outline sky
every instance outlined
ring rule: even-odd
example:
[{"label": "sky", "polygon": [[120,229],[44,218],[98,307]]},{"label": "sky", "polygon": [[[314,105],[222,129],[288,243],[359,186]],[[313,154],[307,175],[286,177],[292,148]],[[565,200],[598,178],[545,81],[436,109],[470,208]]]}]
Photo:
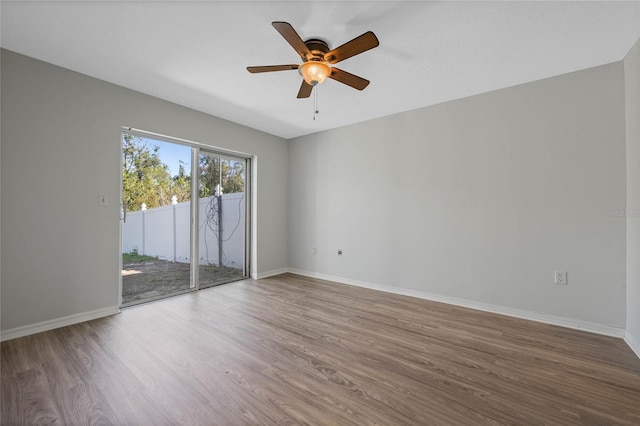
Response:
[{"label": "sky", "polygon": [[187,146],[176,144],[145,138],[150,147],[155,146],[159,147],[158,153],[162,162],[169,166],[171,176],[173,177],[178,174],[180,161],[181,160],[185,163],[184,165],[186,174],[190,174],[191,164],[191,148]]},{"label": "sky", "polygon": [[148,144],[149,148],[153,148],[155,145],[159,147],[158,153],[161,160],[164,163],[169,167],[171,177],[178,175],[179,169],[180,161],[184,162],[185,172],[189,176],[191,169],[191,147],[174,143],[166,142],[148,138],[141,138]]}]

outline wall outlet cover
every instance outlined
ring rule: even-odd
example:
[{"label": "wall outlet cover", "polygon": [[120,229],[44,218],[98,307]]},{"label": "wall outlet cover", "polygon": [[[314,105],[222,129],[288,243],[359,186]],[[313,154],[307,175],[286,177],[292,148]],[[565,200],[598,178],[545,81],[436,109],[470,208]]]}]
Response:
[{"label": "wall outlet cover", "polygon": [[555,271],[555,277],[554,282],[555,284],[566,285],[568,284],[567,279],[567,272],[565,271]]}]

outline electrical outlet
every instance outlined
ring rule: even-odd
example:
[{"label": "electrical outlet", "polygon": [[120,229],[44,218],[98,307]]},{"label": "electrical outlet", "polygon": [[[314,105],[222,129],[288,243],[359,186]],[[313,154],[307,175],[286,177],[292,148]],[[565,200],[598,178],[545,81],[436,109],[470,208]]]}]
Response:
[{"label": "electrical outlet", "polygon": [[343,253],[342,249],[338,249],[337,252],[338,255],[342,255]]},{"label": "electrical outlet", "polygon": [[107,204],[107,196],[105,195],[99,195],[98,197],[99,205],[102,206],[106,206]]},{"label": "electrical outlet", "polygon": [[317,254],[317,247],[312,247],[312,254]]},{"label": "electrical outlet", "polygon": [[567,272],[565,271],[555,271],[555,284],[566,285],[568,284],[567,279]]}]

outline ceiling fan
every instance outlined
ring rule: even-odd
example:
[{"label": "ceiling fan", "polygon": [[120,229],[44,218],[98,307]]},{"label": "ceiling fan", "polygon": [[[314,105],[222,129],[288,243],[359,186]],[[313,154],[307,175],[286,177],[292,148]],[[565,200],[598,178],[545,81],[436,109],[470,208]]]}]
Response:
[{"label": "ceiling fan", "polygon": [[290,70],[297,70],[304,77],[297,98],[305,98],[309,97],[314,86],[322,83],[327,77],[359,90],[366,88],[370,82],[363,78],[331,66],[332,65],[378,46],[379,42],[374,33],[369,31],[334,49],[330,50],[328,45],[324,40],[314,39],[303,41],[291,25],[286,22],[272,22],[273,26],[295,50],[299,55],[303,63],[299,64],[260,66],[251,66],[246,69],[251,73],[257,73]]}]

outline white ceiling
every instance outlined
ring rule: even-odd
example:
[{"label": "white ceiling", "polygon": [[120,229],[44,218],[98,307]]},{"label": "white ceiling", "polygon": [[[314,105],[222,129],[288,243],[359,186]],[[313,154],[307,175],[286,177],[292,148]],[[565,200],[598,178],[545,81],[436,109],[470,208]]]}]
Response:
[{"label": "white ceiling", "polygon": [[[170,1],[6,1],[1,1],[1,43],[2,47],[285,138],[303,135],[620,60],[640,37],[640,2],[535,2],[388,2],[260,1],[256,2]],[[323,38],[333,48],[371,29],[380,40],[380,47],[339,63],[338,67],[372,81],[362,93],[330,79],[320,86],[318,118],[313,121],[313,97],[302,100],[295,98],[302,79],[295,70],[251,75],[245,66],[298,63],[300,58],[271,25],[272,21],[289,21],[303,38]]]}]

